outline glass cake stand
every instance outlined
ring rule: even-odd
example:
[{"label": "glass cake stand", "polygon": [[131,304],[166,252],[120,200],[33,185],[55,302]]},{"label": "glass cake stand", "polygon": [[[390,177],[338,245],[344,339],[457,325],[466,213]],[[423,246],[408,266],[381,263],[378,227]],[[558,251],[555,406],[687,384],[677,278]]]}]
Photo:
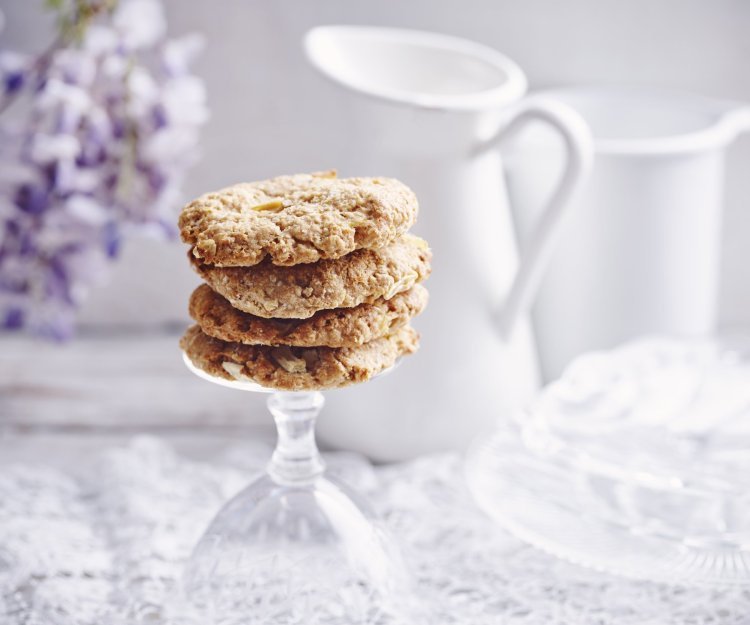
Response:
[{"label": "glass cake stand", "polygon": [[392,614],[416,613],[410,580],[397,547],[362,498],[334,478],[324,475],[325,465],[315,443],[314,429],[316,418],[325,403],[321,392],[281,392],[269,390],[251,381],[233,381],[211,376],[198,368],[183,354],[186,366],[198,376],[213,383],[244,391],[269,393],[267,405],[276,423],[278,439],[266,472],[228,502],[215,517],[193,551],[184,572],[182,588],[187,603],[201,615],[201,623],[261,623],[350,624],[379,622]]},{"label": "glass cake stand", "polygon": [[577,359],[556,382],[547,387],[529,409],[499,427],[490,436],[477,441],[469,453],[466,468],[469,486],[480,506],[515,536],[555,555],[586,566],[639,579],[666,582],[750,585],[750,342],[746,338],[690,340],[657,337],[644,339],[609,352],[593,353]]}]

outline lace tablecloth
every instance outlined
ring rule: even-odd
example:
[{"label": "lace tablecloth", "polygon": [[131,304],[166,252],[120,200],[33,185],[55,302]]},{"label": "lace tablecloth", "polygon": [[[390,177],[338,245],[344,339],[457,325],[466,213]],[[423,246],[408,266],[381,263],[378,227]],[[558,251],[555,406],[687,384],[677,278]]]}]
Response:
[{"label": "lace tablecloth", "polygon": [[[166,610],[184,559],[215,511],[263,466],[271,450],[264,444],[229,444],[207,461],[179,454],[166,441],[153,437],[138,437],[125,444],[112,444],[74,463],[75,470],[49,467],[42,462],[5,464],[0,474],[0,622],[4,625],[120,625],[177,623]],[[464,487],[460,458],[455,455],[430,456],[407,464],[374,468],[358,456],[339,454],[328,456],[330,469],[368,495],[388,525],[408,545],[406,556],[416,573],[420,594],[433,606],[443,623],[474,625],[494,624],[649,625],[750,625],[750,589],[712,588],[659,585],[615,578],[560,561],[524,545],[496,527],[477,510]]]}]

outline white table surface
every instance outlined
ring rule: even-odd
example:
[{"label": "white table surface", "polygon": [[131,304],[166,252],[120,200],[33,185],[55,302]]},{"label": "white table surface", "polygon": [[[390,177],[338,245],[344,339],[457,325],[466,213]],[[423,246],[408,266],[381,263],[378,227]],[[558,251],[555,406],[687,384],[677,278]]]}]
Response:
[{"label": "white table surface", "polygon": [[37,428],[87,431],[91,429],[127,432],[205,428],[230,430],[259,427],[272,437],[272,426],[264,405],[265,397],[218,387],[199,379],[185,368],[178,345],[179,333],[106,336],[80,336],[69,344],[61,345],[0,333],[0,428],[28,430]]},{"label": "white table surface", "polygon": [[[193,542],[216,509],[264,466],[273,437],[261,400],[204,383],[184,370],[174,336],[154,336],[141,339],[90,337],[61,348],[10,337],[0,337],[0,622],[4,625],[134,625],[139,617],[154,625],[176,624],[164,607]],[[448,453],[405,464],[373,468],[362,458],[339,454],[328,458],[333,469],[370,498],[379,512],[405,543],[422,592],[436,610],[438,624],[703,625],[750,625],[750,589],[692,587],[632,581],[583,569],[527,547],[495,526],[474,505],[463,484],[460,457]]]}]

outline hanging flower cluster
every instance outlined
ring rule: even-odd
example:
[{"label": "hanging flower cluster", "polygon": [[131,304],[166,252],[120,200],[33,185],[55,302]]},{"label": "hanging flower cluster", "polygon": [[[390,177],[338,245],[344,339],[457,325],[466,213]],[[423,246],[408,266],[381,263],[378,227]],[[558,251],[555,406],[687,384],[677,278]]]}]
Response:
[{"label": "hanging flower cluster", "polygon": [[174,210],[187,168],[195,161],[199,130],[208,117],[203,82],[190,73],[190,64],[202,46],[198,35],[166,40],[166,22],[160,0],[47,0],[58,15],[59,37],[47,51],[33,58],[9,51],[0,51],[0,328],[25,330],[62,341],[72,335],[76,311],[91,287],[101,282],[111,261],[117,257],[123,237],[132,229],[145,229],[160,236],[173,235]]}]

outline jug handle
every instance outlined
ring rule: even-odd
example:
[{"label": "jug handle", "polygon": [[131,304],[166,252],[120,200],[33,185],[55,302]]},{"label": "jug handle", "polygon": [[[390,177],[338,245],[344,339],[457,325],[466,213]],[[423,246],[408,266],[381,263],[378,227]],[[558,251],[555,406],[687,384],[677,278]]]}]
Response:
[{"label": "jug handle", "polygon": [[567,105],[549,99],[532,97],[520,102],[514,109],[505,124],[489,143],[496,145],[516,135],[530,121],[541,121],[555,128],[563,138],[566,152],[566,165],[559,182],[542,210],[529,241],[520,255],[519,267],[507,297],[497,315],[497,324],[502,336],[509,337],[519,319],[528,309],[534,297],[556,241],[564,218],[574,197],[589,175],[593,159],[593,140],[590,130],[580,115]]}]

